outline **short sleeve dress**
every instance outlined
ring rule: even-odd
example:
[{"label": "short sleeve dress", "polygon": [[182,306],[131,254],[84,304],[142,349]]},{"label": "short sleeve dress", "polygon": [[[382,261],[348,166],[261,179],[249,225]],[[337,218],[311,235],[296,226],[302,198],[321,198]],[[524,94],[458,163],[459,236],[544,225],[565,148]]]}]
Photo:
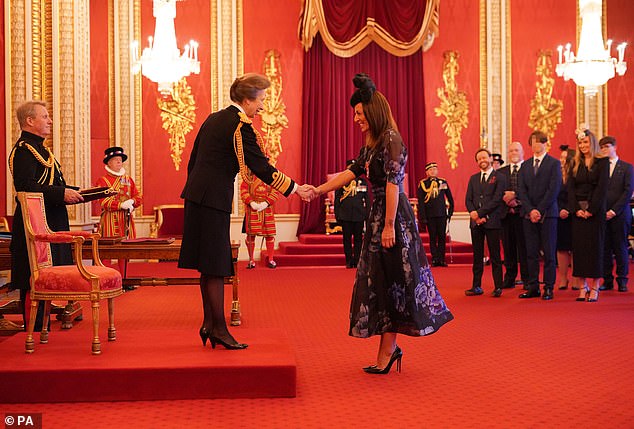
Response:
[{"label": "short sleeve dress", "polygon": [[[399,133],[391,129],[385,132],[375,149],[363,148],[355,165],[350,168],[357,176],[365,173],[372,185],[374,197],[367,223],[354,285],[350,314],[350,336],[364,338],[385,333],[397,333],[412,336],[422,336],[434,333],[443,325],[453,318],[437,288],[425,254],[415,221],[415,215],[407,197],[403,192],[403,182],[407,157],[407,150]],[[382,247],[381,238],[385,220],[386,206],[386,185],[388,181],[399,186],[399,198],[395,221],[395,245],[388,249]]]}]

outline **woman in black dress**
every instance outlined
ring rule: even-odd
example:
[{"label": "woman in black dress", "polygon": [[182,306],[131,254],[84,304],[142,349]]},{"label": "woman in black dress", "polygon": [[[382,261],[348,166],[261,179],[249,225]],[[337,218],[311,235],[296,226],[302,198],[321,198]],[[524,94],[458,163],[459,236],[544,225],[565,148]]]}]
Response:
[{"label": "woman in black dress", "polygon": [[356,275],[351,305],[349,336],[365,338],[375,335],[381,336],[376,364],[364,368],[365,372],[373,374],[387,374],[395,361],[399,370],[403,353],[396,343],[397,333],[412,336],[422,336],[434,333],[444,324],[453,318],[436,287],[421,241],[412,207],[403,191],[403,181],[407,156],[407,150],[397,129],[387,101],[367,75],[358,73],[353,80],[357,89],[349,101],[354,110],[354,121],[365,135],[366,142],[356,162],[338,176],[317,188],[318,194],[323,194],[347,184],[356,177],[366,174],[372,185],[374,197],[368,218]]},{"label": "woman in black dress", "polygon": [[[559,216],[557,227],[557,262],[559,282],[559,290],[567,290],[569,285],[568,274],[569,268],[572,263],[572,253],[571,218],[568,209],[568,195],[567,182],[570,170],[575,154],[575,150],[568,148],[568,144],[560,146],[561,153],[560,157],[562,176],[562,185],[558,196]],[[574,276],[572,289],[578,289]]]},{"label": "woman in black dress", "polygon": [[230,217],[232,209],[235,176],[239,171],[244,182],[252,183],[254,175],[287,196],[295,192],[307,199],[312,193],[313,186],[297,186],[295,182],[269,164],[263,152],[264,146],[262,138],[252,126],[251,118],[261,109],[270,83],[265,76],[250,73],[236,79],[229,90],[232,103],[229,107],[212,114],[205,120],[197,135],[188,165],[188,176],[181,198],[185,199],[183,238],[178,267],[196,269],[201,273],[200,281],[204,318],[199,333],[204,346],[209,338],[213,349],[217,343],[228,349],[242,349],[248,346],[236,341],[227,330],[224,311],[224,277],[233,275],[230,241]]},{"label": "woman in black dress", "polygon": [[586,129],[578,131],[577,151],[568,180],[569,203],[568,207],[572,217],[572,235],[573,275],[580,280],[581,289],[578,301],[597,302],[599,293],[599,282],[603,275],[603,257],[605,233],[608,176],[609,172],[609,166],[607,158],[602,158],[598,142],[594,134]]}]

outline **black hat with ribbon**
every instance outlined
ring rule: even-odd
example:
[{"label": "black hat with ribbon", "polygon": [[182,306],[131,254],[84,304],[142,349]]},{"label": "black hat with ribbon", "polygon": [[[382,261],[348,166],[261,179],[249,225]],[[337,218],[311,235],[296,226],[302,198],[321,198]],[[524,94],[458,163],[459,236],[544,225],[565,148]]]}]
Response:
[{"label": "black hat with ribbon", "polygon": [[104,164],[107,164],[110,159],[116,156],[120,156],[123,162],[127,161],[128,156],[124,153],[124,149],[121,147],[115,146],[107,148],[104,152],[105,154],[103,161]]}]

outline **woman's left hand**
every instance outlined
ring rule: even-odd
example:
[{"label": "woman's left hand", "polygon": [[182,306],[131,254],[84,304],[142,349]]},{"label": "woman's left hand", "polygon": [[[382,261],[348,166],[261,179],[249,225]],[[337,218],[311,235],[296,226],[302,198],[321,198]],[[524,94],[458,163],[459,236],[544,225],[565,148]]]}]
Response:
[{"label": "woman's left hand", "polygon": [[385,248],[390,248],[394,246],[395,242],[395,231],[394,226],[385,226],[382,233],[381,240],[382,246]]}]

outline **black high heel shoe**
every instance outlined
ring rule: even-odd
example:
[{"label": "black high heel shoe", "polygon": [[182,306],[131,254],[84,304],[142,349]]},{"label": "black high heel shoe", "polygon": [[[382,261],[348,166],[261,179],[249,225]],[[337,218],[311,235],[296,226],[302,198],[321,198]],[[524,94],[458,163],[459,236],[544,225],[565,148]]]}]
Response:
[{"label": "black high heel shoe", "polygon": [[590,293],[590,291],[589,287],[585,286],[580,289],[580,290],[584,291],[582,296],[581,292],[580,294],[576,299],[576,301],[588,301]]},{"label": "black high heel shoe", "polygon": [[228,344],[223,340],[212,335],[208,335],[208,337],[211,343],[212,349],[215,349],[216,343],[217,343],[223,346],[227,349],[229,350],[233,350],[244,349],[248,347],[248,345],[243,343]]},{"label": "black high heel shoe", "polygon": [[199,334],[201,338],[204,347],[205,345],[206,347],[207,338],[208,340],[210,334],[208,330],[206,328],[202,327],[201,327],[199,331]]},{"label": "black high heel shoe", "polygon": [[588,295],[587,302],[597,302],[599,297],[599,289],[597,288],[592,288]]},{"label": "black high heel shoe", "polygon": [[363,368],[366,373],[373,374],[388,374],[390,371],[393,363],[396,361],[396,368],[397,372],[401,373],[401,364],[403,353],[400,347],[396,346],[388,363],[385,368],[381,369],[375,365]]}]

